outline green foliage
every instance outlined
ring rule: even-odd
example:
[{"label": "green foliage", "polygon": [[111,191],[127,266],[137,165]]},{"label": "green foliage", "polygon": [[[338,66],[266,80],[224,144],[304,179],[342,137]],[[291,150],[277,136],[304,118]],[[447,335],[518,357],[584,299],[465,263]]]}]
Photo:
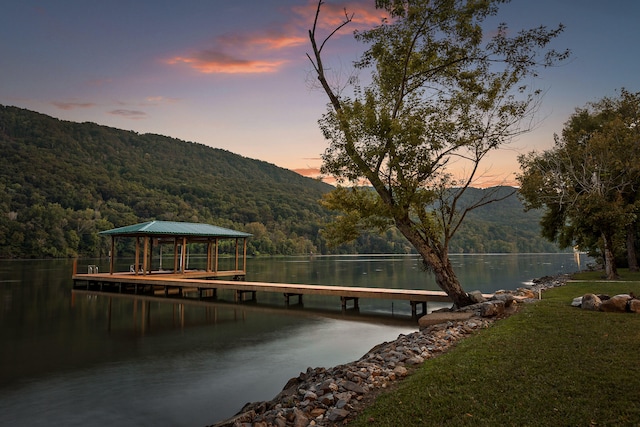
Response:
[{"label": "green foliage", "polygon": [[[640,183],[640,120],[640,93],[631,93],[622,89],[618,98],[607,98],[577,110],[566,123],[561,138],[557,137],[553,148],[542,153],[532,152],[519,158],[522,170],[519,176],[520,192],[528,207],[546,209],[541,222],[543,235],[565,247],[575,245],[594,254],[602,254],[611,277],[615,276],[615,251],[624,252],[626,237],[636,240],[637,218],[639,203],[637,190]],[[630,259],[635,258],[635,254],[628,253]]]},{"label": "green foliage", "polygon": [[[335,216],[317,202],[334,187],[263,162],[244,158],[225,151],[156,135],[142,135],[88,123],[67,122],[13,107],[0,107],[0,234],[0,258],[104,256],[110,249],[108,240],[98,235],[99,231],[153,219],[204,222],[248,232],[254,235],[248,242],[248,254],[253,255],[324,253],[413,253],[413,248],[397,230],[379,226],[372,232],[364,233],[351,242],[332,247],[325,239],[329,234],[326,224]],[[134,250],[133,242],[118,241],[117,252],[123,254]],[[510,208],[501,222],[520,215],[522,209],[520,205]],[[468,241],[459,244],[461,252],[481,252]],[[475,240],[490,248],[486,237],[472,230]],[[534,216],[529,215],[529,226],[536,227]],[[506,225],[493,222],[491,227],[502,227]]]},{"label": "green foliage", "polygon": [[[498,199],[482,199],[461,208],[459,201],[473,182],[480,163],[489,153],[524,131],[520,124],[532,111],[541,93],[523,83],[536,74],[538,68],[552,65],[568,57],[568,51],[560,52],[545,47],[563,30],[562,25],[552,30],[540,27],[513,34],[503,23],[491,36],[483,25],[486,18],[497,14],[500,1],[482,1],[378,0],[375,5],[391,16],[379,25],[355,34],[356,39],[366,45],[365,51],[356,63],[359,72],[367,72],[364,86],[356,79],[350,79],[351,87],[332,87],[322,56],[322,50],[329,38],[354,17],[346,14],[344,23],[320,43],[316,32],[322,1],[319,1],[314,25],[309,33],[314,56],[309,56],[318,78],[330,101],[328,111],[318,123],[329,145],[323,156],[322,171],[352,185],[368,182],[377,194],[377,199],[359,207],[355,195],[346,198],[339,194],[333,201],[343,203],[342,223],[335,228],[350,238],[364,225],[393,223],[414,247],[435,275],[438,285],[459,305],[472,303],[458,282],[448,256],[453,237],[470,211]],[[454,176],[453,163],[458,172],[467,176]],[[508,244],[498,250],[509,250]]]},{"label": "green foliage", "polygon": [[247,159],[226,151],[157,135],[143,135],[88,123],[71,123],[13,107],[0,107],[0,191],[0,257],[61,257],[81,255],[94,257],[106,254],[105,240],[98,235],[99,231],[152,219],[201,222],[257,233],[260,237],[249,240],[249,254],[309,253],[321,245],[319,229],[330,219],[330,213],[317,204],[322,195],[332,188],[328,185],[260,161]]}]

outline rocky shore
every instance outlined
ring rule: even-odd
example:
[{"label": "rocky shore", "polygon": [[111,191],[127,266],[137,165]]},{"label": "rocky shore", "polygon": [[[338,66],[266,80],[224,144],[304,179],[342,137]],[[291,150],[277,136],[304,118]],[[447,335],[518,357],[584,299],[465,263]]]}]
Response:
[{"label": "rocky shore", "polygon": [[379,344],[357,361],[331,368],[310,368],[289,380],[280,393],[270,401],[249,403],[234,417],[216,424],[211,427],[296,427],[341,425],[355,416],[382,391],[389,389],[426,360],[442,354],[462,339],[517,311],[519,304],[535,301],[545,289],[566,284],[567,275],[541,278],[526,286],[513,291],[499,291],[489,300],[485,300],[480,293],[470,293],[477,303],[460,310],[443,310],[425,315],[419,319],[419,331],[405,335],[400,335],[396,340]]}]

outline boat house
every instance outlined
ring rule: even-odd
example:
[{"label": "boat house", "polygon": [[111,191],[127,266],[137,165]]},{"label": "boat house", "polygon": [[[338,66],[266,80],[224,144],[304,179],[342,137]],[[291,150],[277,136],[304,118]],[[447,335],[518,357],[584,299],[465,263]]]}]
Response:
[{"label": "boat house", "polygon": [[[170,221],[151,221],[113,229],[100,232],[100,235],[111,236],[111,242],[109,274],[115,274],[116,239],[135,238],[135,258],[127,273],[135,275],[150,275],[156,273],[169,273],[192,277],[215,277],[232,276],[236,278],[242,278],[246,275],[247,241],[251,234],[203,223],[174,222]],[[204,250],[200,253],[206,253],[206,261],[203,269],[189,270],[188,265],[188,259],[189,247],[195,245],[205,245]],[[230,244],[236,248],[234,262],[230,269],[220,269],[219,256],[220,243]],[[173,252],[173,264],[168,268],[162,266],[162,247],[170,245],[168,252]],[[156,262],[154,264],[154,248],[157,248]]]}]

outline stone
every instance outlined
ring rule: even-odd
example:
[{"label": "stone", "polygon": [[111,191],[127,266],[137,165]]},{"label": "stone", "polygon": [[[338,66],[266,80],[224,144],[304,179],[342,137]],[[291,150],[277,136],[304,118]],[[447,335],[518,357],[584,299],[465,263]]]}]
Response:
[{"label": "stone", "polygon": [[489,301],[482,304],[480,313],[481,317],[494,317],[499,315],[504,314],[505,309],[505,305],[503,301],[493,300],[495,301]]},{"label": "stone", "polygon": [[433,312],[429,314],[423,316],[419,318],[418,322],[420,330],[427,328],[429,326],[437,324],[446,323],[450,321],[454,321],[467,320],[474,316],[474,312],[450,312]]},{"label": "stone", "polygon": [[402,366],[398,366],[393,369],[393,373],[397,376],[400,377],[404,377],[408,375],[408,369]]},{"label": "stone", "polygon": [[609,300],[602,301],[600,307],[600,311],[609,312],[627,312],[627,302],[631,299],[630,295],[622,294],[611,297]]},{"label": "stone", "polygon": [[314,418],[317,418],[325,414],[326,413],[326,409],[322,408],[313,408],[309,413],[310,416]]},{"label": "stone", "polygon": [[409,365],[416,365],[421,364],[424,362],[424,358],[421,357],[416,355],[406,360],[406,363]]},{"label": "stone", "polygon": [[593,294],[585,294],[582,298],[581,308],[583,309],[597,311],[599,310],[602,303],[602,302],[598,296]]},{"label": "stone", "polygon": [[475,290],[477,291],[472,291],[468,293],[468,295],[473,302],[476,303],[480,303],[485,302],[487,301],[485,297],[483,295],[481,291]]},{"label": "stone", "polygon": [[297,408],[294,408],[294,415],[295,413],[294,422],[294,427],[307,427],[309,423],[309,420],[303,412]]},{"label": "stone", "polygon": [[535,294],[533,290],[524,288],[518,288],[516,292],[517,295],[520,296],[530,299],[536,299],[537,297],[536,292]]},{"label": "stone", "polygon": [[509,294],[496,294],[498,295],[494,295],[493,300],[504,301],[505,305],[505,308],[511,307],[511,306],[515,301],[516,303],[516,299],[513,295]]},{"label": "stone", "polygon": [[364,394],[366,390],[361,386],[351,381],[345,381],[341,384],[347,391],[352,391],[359,394]]},{"label": "stone", "polygon": [[327,418],[332,422],[342,421],[343,420],[349,415],[349,411],[344,409],[332,409],[328,414]]}]

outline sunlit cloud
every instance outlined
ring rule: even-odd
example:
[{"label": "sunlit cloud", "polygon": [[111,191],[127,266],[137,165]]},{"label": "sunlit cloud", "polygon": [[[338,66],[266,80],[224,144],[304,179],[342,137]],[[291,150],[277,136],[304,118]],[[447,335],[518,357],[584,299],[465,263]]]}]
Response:
[{"label": "sunlit cloud", "polygon": [[97,104],[86,102],[66,102],[56,101],[51,103],[59,109],[66,110],[82,109],[87,108],[91,108],[95,106]]},{"label": "sunlit cloud", "polygon": [[[310,0],[307,5],[292,8],[286,22],[255,32],[230,33],[217,37],[210,46],[199,49],[193,49],[188,53],[168,58],[165,62],[171,65],[186,65],[197,72],[205,74],[246,74],[273,73],[280,70],[295,58],[300,59],[305,57],[299,51],[299,47],[306,47],[308,43],[308,31],[313,24],[317,3]],[[328,3],[323,5],[319,26],[328,30],[333,30],[345,20],[345,7],[350,17],[353,13],[352,26],[334,37],[351,36],[352,31],[360,27],[368,27],[380,23],[384,14],[371,6],[370,2],[354,2],[340,4]]]},{"label": "sunlit cloud", "polygon": [[116,109],[118,110],[113,110],[109,112],[109,114],[126,118],[134,120],[139,120],[144,119],[147,117],[147,113],[138,110]]},{"label": "sunlit cloud", "polygon": [[177,64],[186,64],[197,71],[206,74],[219,73],[228,74],[251,73],[270,73],[278,70],[286,61],[282,60],[251,60],[234,57],[219,51],[205,50],[193,54],[189,56],[177,57],[168,60],[167,63],[172,65]]},{"label": "sunlit cloud", "polygon": [[[368,28],[380,24],[387,15],[384,11],[375,8],[372,4],[374,2],[368,1],[355,1],[340,3],[323,3],[319,17],[318,27],[332,30],[336,28],[345,21],[347,16],[352,19],[351,26],[343,33],[350,35],[354,29]],[[304,23],[309,27],[312,25],[317,8],[317,2],[311,1],[306,5],[294,8],[295,12]]]}]

